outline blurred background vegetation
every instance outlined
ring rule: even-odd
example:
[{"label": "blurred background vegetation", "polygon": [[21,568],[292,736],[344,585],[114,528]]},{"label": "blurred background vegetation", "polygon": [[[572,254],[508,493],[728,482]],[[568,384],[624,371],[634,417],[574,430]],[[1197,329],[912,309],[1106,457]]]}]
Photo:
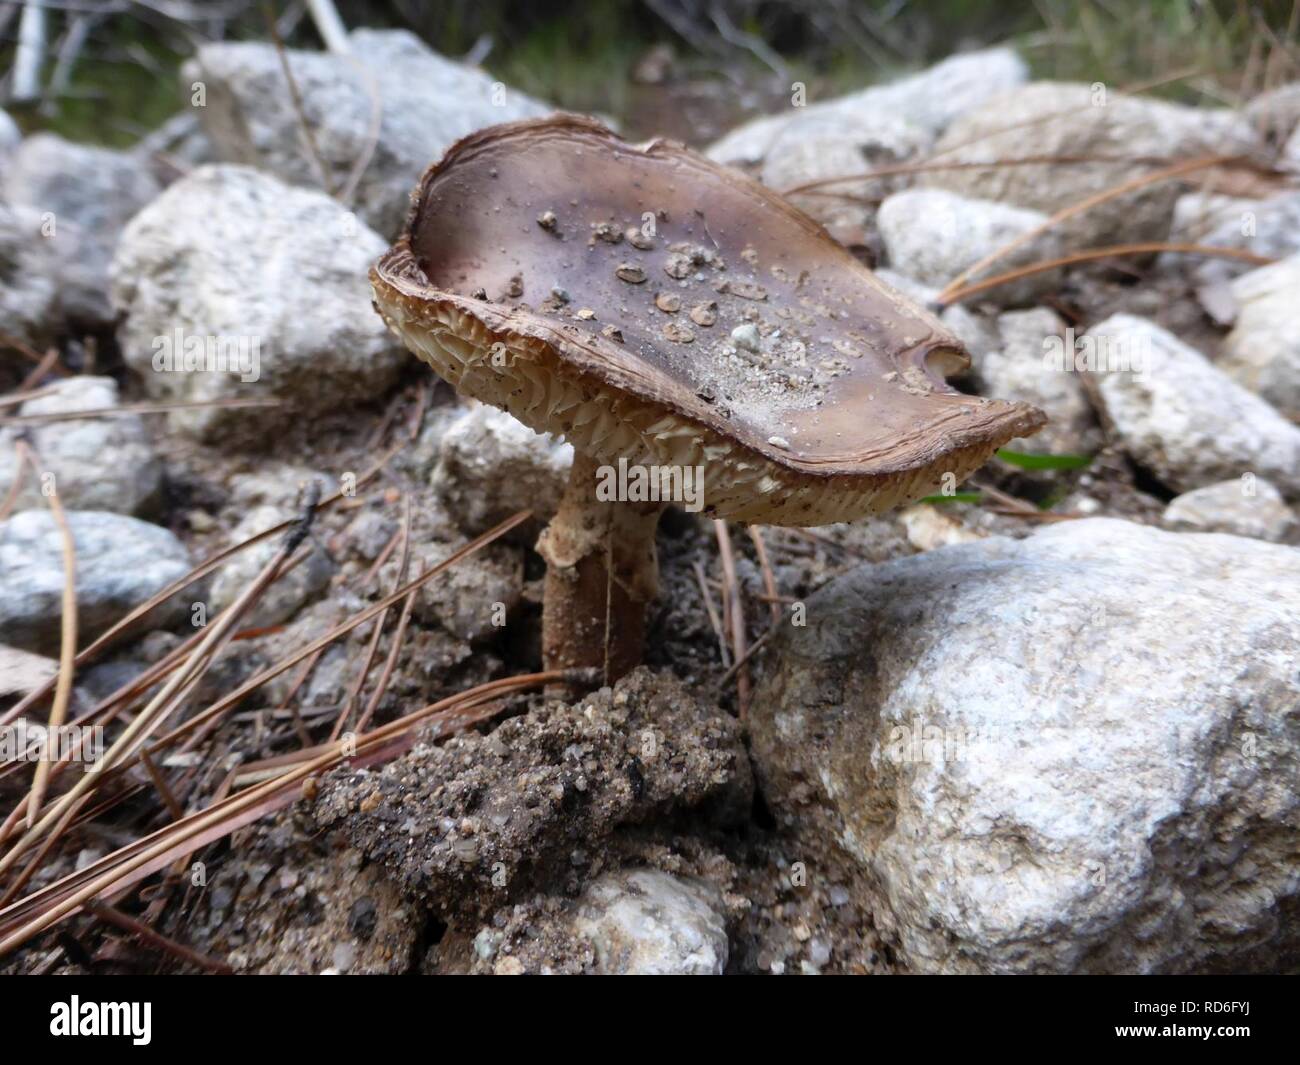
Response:
[{"label": "blurred background vegetation", "polygon": [[[1015,43],[1039,77],[1105,82],[1116,87],[1146,86],[1168,97],[1233,105],[1267,85],[1300,78],[1296,47],[1300,0],[1032,0],[581,0],[386,0],[335,0],[345,25],[410,29],[444,55],[467,58],[507,83],[566,108],[612,114],[632,136],[661,132],[699,143],[788,97],[791,81],[805,82],[810,101],[870,84],[973,46]],[[178,67],[204,40],[268,38],[271,20],[288,47],[319,48],[321,43],[302,0],[40,0],[47,11],[41,98],[23,103],[11,99],[12,69],[23,2],[0,0],[0,99],[25,129],[50,128],[74,139],[126,146],[182,107]]]}]

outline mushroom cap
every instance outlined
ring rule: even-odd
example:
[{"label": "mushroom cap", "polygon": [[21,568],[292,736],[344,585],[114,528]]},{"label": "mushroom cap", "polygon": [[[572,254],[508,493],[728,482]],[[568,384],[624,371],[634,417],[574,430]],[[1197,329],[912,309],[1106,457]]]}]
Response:
[{"label": "mushroom cap", "polygon": [[377,309],[408,347],[461,392],[504,409],[535,430],[558,434],[601,463],[703,468],[705,508],[722,518],[782,525],[822,525],[880,512],[937,490],[949,472],[960,482],[1005,442],[1037,431],[1046,419],[1033,407],[959,394],[942,377],[970,365],[964,346],[935,317],[884,285],[810,218],[764,187],[671,141],[629,145],[599,123],[578,116],[558,115],[483,129],[457,142],[420,180],[402,237],[370,271]]}]

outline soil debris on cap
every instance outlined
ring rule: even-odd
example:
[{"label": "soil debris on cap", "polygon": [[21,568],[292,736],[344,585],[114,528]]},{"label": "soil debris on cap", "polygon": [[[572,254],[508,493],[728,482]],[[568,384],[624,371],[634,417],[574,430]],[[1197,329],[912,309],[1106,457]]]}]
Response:
[{"label": "soil debris on cap", "polygon": [[692,308],[689,315],[693,322],[702,327],[711,327],[716,323],[718,315],[718,307],[716,301],[710,301],[705,303],[701,303]]}]

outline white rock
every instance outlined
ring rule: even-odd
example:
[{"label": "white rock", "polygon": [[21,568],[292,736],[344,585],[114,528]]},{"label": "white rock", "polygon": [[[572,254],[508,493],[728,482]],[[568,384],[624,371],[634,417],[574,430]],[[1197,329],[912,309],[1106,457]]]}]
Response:
[{"label": "white rock", "polygon": [[[1048,221],[1043,213],[988,201],[971,200],[939,189],[909,189],[890,196],[881,205],[876,219],[891,268],[928,286],[942,287],[986,256]],[[1056,235],[1048,231],[968,280],[976,280],[1060,254]],[[1025,302],[1056,282],[1055,274],[1048,271],[983,292],[980,299],[1004,305]]]},{"label": "white rock", "polygon": [[1279,154],[1278,167],[1293,174],[1300,174],[1300,127],[1297,127],[1285,144]]},{"label": "white rock", "polygon": [[424,170],[457,139],[485,126],[546,113],[552,109],[476,70],[438,55],[407,31],[358,29],[351,34],[349,56],[303,51],[287,53],[302,101],[303,117],[298,115],[286,86],[281,60],[273,44],[265,42],[225,42],[203,45],[183,76],[186,83],[197,80],[207,85],[208,98],[202,114],[205,130],[225,160],[261,166],[289,183],[320,187],[320,172],[300,133],[303,119],[311,128],[332,189],[345,188],[360,160],[366,160],[352,200],[361,218],[384,235],[394,237],[406,214],[410,192]]},{"label": "white rock", "polygon": [[[1250,151],[1260,141],[1245,118],[1226,110],[1196,109],[1152,99],[1094,90],[1091,85],[1045,81],[1028,84],[997,95],[951,124],[936,146],[936,152],[953,163],[989,162],[1037,156],[1116,157],[1113,161],[1067,165],[1039,164],[936,170],[918,178],[922,184],[945,188],[968,197],[993,200],[1053,213],[1139,174],[1131,158],[1179,159],[1199,154]],[[1164,181],[1098,205],[1062,223],[1056,230],[1064,247],[1081,247],[1167,237],[1179,183]]]},{"label": "white rock", "polygon": [[[278,625],[288,620],[305,604],[320,595],[328,585],[333,569],[332,561],[322,548],[310,539],[302,546],[310,550],[308,556],[291,571],[280,576],[264,593],[256,605],[244,615],[239,628],[257,628]],[[209,619],[232,605],[280,549],[283,533],[244,549],[223,565],[214,575],[208,601]],[[295,511],[264,504],[249,511],[230,534],[230,545],[235,544],[293,517]]]},{"label": "white rock", "polygon": [[1065,337],[1065,324],[1051,309],[1036,309],[1003,313],[996,321],[1001,344],[977,359],[976,370],[982,393],[990,397],[1027,402],[1044,411],[1050,418],[1048,425],[1032,437],[1014,440],[1006,445],[1010,450],[1040,454],[1092,454],[1101,444],[1100,433],[1080,374],[1062,370],[1049,360],[1045,342],[1051,337]]},{"label": "white rock", "polygon": [[[1269,258],[1284,258],[1300,251],[1300,191],[1289,191],[1261,200],[1240,200],[1236,209],[1225,206],[1214,211],[1215,224],[1188,237],[1205,245],[1245,250]],[[1249,262],[1236,259],[1163,253],[1157,263],[1162,271],[1185,272],[1195,284],[1203,287],[1227,282],[1254,269]]]},{"label": "white rock", "polygon": [[4,168],[3,194],[10,203],[28,205],[47,219],[47,239],[61,263],[62,311],[76,324],[98,329],[111,325],[113,318],[109,295],[109,264],[122,231],[129,219],[159,194],[160,187],[144,160],[132,153],[69,142],[53,134],[37,134],[25,139]]},{"label": "white rock", "polygon": [[[54,474],[54,486],[65,507],[83,510],[103,510],[136,515],[157,505],[162,482],[162,469],[138,415],[123,414],[0,429],[0,454],[12,454],[17,431],[24,430],[42,464],[41,474]],[[16,413],[23,416],[63,413],[118,407],[118,384],[110,377],[78,376],[60,380],[48,394],[21,404]],[[44,506],[41,482],[27,469],[17,505],[25,509]],[[11,489],[14,470],[12,463],[0,465],[0,498]]]},{"label": "white rock", "polygon": [[1272,482],[1288,497],[1300,496],[1300,428],[1290,423],[1269,404],[1236,382],[1202,355],[1160,327],[1144,319],[1120,313],[1097,324],[1088,331],[1098,352],[1132,356],[1147,363],[1144,373],[1112,368],[1100,371],[1098,391],[1119,440],[1130,456],[1178,493],[1250,473]]},{"label": "white rock", "polygon": [[1116,520],[1092,519],[1050,525],[1023,540],[993,538],[853,570],[809,598],[807,627],[787,629],[750,707],[753,751],[769,806],[815,863],[821,846],[837,848],[862,870],[855,889],[907,968],[924,972],[1133,972],[1275,971],[1300,948],[1300,927],[1286,917],[1300,900],[1300,760],[1293,721],[1300,694],[1294,649],[1300,644],[1300,550],[1231,536],[1170,533]]},{"label": "white rock", "polygon": [[[879,112],[864,115],[855,111],[824,111],[787,125],[777,134],[763,164],[760,176],[764,184],[780,192],[829,178],[838,178],[906,162],[920,154],[933,142],[930,135],[898,114]],[[826,227],[834,238],[847,245],[869,245],[875,210],[872,205],[906,184],[905,176],[899,175],[852,182],[840,182],[819,191],[834,191],[852,199],[825,195],[790,193],[787,199]]]},{"label": "white rock", "polygon": [[1242,384],[1260,395],[1293,420],[1300,421],[1300,332],[1295,315],[1297,300],[1300,296],[1300,254],[1241,275],[1232,283],[1231,290],[1237,309],[1236,324],[1226,340],[1219,366]]},{"label": "white rock", "polygon": [[4,283],[0,285],[0,320],[5,331],[30,345],[39,347],[54,338],[60,327],[62,265],[53,245],[42,233],[43,220],[40,212],[24,205],[9,205],[0,200],[0,263],[4,264]]},{"label": "white rock", "polygon": [[557,442],[548,434],[537,434],[505,412],[486,405],[477,405],[448,427],[441,438],[438,463],[431,477],[431,485],[457,524],[467,533],[479,534],[522,509],[531,509],[540,521],[548,521],[555,511],[567,481],[573,453],[570,444]]},{"label": "white rock", "polygon": [[[521,598],[524,579],[522,549],[514,544],[490,544],[450,568],[419,590],[413,608],[414,617],[425,623],[438,623],[459,639],[471,642],[488,638],[516,620],[515,612]],[[411,577],[445,560],[461,545],[430,543],[417,546],[412,553]]]},{"label": "white rock", "polygon": [[[373,400],[393,382],[406,355],[372,309],[367,272],[384,247],[384,241],[323,193],[291,187],[248,167],[221,165],[200,168],[176,183],[131,221],[122,238],[112,267],[114,303],[126,318],[118,333],[124,357],[154,397],[179,401],[276,398],[285,404],[279,408],[206,408],[169,414],[175,428],[199,437],[243,448],[263,445],[260,431],[283,425],[288,418],[314,414],[348,403]],[[184,368],[185,349],[194,344],[199,352],[219,344],[230,370],[214,359],[195,369]],[[166,369],[173,353],[182,370]]]},{"label": "white rock", "polygon": [[[67,517],[75,543],[79,646],[84,646],[127,612],[191,569],[185,548],[169,530],[123,515],[100,511],[68,511]],[[42,652],[55,652],[59,646],[64,578],[62,533],[48,509],[20,511],[0,525],[0,643]],[[146,619],[149,628],[168,626],[185,616],[192,593],[187,589],[161,604]]]},{"label": "white rock", "polygon": [[1300,522],[1273,485],[1249,475],[1242,478],[1211,485],[1182,494],[1171,501],[1164,512],[1162,520],[1166,526],[1176,530],[1199,532],[1219,532],[1275,542],[1288,542],[1300,529]]},{"label": "white rock", "polygon": [[1028,75],[1024,62],[1010,49],[998,48],[954,56],[922,72],[884,85],[870,87],[838,98],[793,108],[787,113],[753,119],[727,134],[708,149],[707,154],[716,161],[734,165],[754,165],[766,158],[779,137],[791,127],[833,116],[852,126],[853,120],[871,122],[874,115],[897,115],[933,138],[957,117],[996,94],[1024,82]]},{"label": "white rock", "polygon": [[721,975],[728,959],[728,940],[716,890],[703,882],[685,879],[657,870],[647,868],[606,873],[590,883],[581,896],[574,929],[593,943],[597,973],[609,975]]},{"label": "white rock", "polygon": [[1261,93],[1249,101],[1243,110],[1244,115],[1260,133],[1273,142],[1285,141],[1300,123],[1300,82],[1291,82]]}]

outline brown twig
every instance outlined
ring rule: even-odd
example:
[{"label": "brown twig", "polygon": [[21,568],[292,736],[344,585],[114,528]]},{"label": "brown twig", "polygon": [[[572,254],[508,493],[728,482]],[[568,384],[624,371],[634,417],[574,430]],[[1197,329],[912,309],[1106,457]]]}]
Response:
[{"label": "brown twig", "polygon": [[[287,530],[297,519],[290,518],[211,556],[202,563],[161,589],[143,603],[133,609],[78,654],[76,664],[80,666],[91,660],[120,634],[171,597],[211,573],[231,557],[251,546]],[[0,725],[9,724],[50,693],[54,686],[54,680],[50,680],[35,688],[0,717]],[[359,477],[356,483],[358,488],[375,478],[388,462],[407,444],[403,439],[391,448],[368,470]],[[338,504],[347,497],[340,490],[319,503],[316,509],[320,512]]]},{"label": "brown twig", "polygon": [[0,911],[0,957],[8,953],[84,907],[86,903],[127,887],[169,864],[180,854],[190,853],[297,799],[302,781],[336,766],[345,756],[355,764],[363,758],[378,759],[400,753],[402,742],[410,743],[414,727],[434,718],[434,738],[441,738],[473,722],[472,709],[485,703],[497,704],[502,691],[525,690],[555,683],[590,684],[590,670],[558,670],[494,681],[440,701],[379,728],[359,740],[355,754],[347,754],[341,744],[330,745],[328,751],[274,778],[190,815],[83,868]]},{"label": "brown twig", "polygon": [[[36,764],[27,812],[27,827],[32,828],[45,796],[49,781],[51,766],[59,747],[58,737],[66,718],[73,682],[77,637],[76,553],[74,538],[56,486],[46,498],[61,536],[64,579],[62,602],[60,659],[53,702],[48,720],[45,747],[42,758]],[[39,460],[26,442],[18,441],[17,446],[34,469],[39,468]]]},{"label": "brown twig", "polygon": [[697,578],[701,593],[702,600],[709,620],[719,644],[721,662],[726,667],[730,665],[731,660],[725,628],[716,608],[704,569],[701,561],[697,558],[693,563],[693,568]]},{"label": "brown twig", "polygon": [[1036,274],[1079,263],[1120,256],[1139,255],[1165,252],[1237,259],[1257,265],[1268,265],[1276,260],[1243,249],[1172,242],[1142,242],[1089,249],[1015,269],[965,286],[949,293],[945,299],[936,301],[940,307],[946,307],[993,288]]},{"label": "brown twig", "polygon": [[750,687],[748,670],[743,666],[746,655],[746,628],[742,594],[736,572],[732,546],[726,522],[715,518],[714,525],[724,577],[724,589],[731,629],[732,647],[738,673],[736,678],[738,715],[741,721],[747,720]]},{"label": "brown twig", "polygon": [[222,400],[163,403],[137,403],[105,408],[98,408],[29,415],[16,415],[0,418],[0,426],[36,425],[104,417],[119,417],[142,414],[162,414],[188,410],[213,408],[234,409],[278,407],[282,405],[282,401],[274,398],[232,398]]},{"label": "brown twig", "polygon": [[332,196],[336,196],[336,191],[317,144],[314,133],[306,117],[304,105],[296,79],[292,72],[287,50],[281,35],[270,4],[264,2],[262,6],[266,23],[288,86],[292,106],[301,132],[320,177],[322,187]]},{"label": "brown twig", "polygon": [[1203,157],[1178,163],[1154,172],[1134,177],[1081,200],[1056,212],[1039,225],[998,247],[961,272],[946,285],[937,298],[940,304],[948,302],[952,292],[959,290],[967,279],[978,275],[992,265],[1040,235],[1067,220],[1113,199],[1147,186],[1168,181],[1192,172],[1234,161],[1239,157],[1223,155]]},{"label": "brown twig", "polygon": [[231,975],[234,971],[230,965],[185,946],[163,935],[148,925],[103,902],[89,900],[84,908],[98,918],[185,962],[212,973]]},{"label": "brown twig", "polygon": [[753,543],[763,579],[766,598],[770,605],[771,620],[773,624],[779,622],[781,615],[778,592],[774,574],[771,567],[765,543],[760,526],[750,525],[748,531]]}]

